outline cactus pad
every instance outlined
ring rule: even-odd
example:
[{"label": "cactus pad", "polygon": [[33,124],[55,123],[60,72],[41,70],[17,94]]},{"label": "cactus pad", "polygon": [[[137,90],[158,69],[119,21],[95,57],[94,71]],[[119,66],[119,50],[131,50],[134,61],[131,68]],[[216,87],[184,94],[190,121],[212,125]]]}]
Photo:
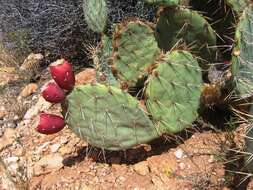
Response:
[{"label": "cactus pad", "polygon": [[128,21],[117,25],[115,32],[113,36],[113,47],[112,66],[113,70],[116,74],[117,78],[122,82],[127,84],[127,86],[134,86],[139,79],[144,76],[148,73],[148,69],[155,61],[156,57],[160,51],[158,47],[154,36],[154,32],[151,26],[147,23],[142,22],[138,20]]},{"label": "cactus pad", "polygon": [[237,85],[237,89],[241,95],[248,95],[252,94],[253,90],[253,53],[252,55],[253,49],[253,34],[252,36],[253,30],[253,7],[248,7],[250,8],[245,9],[240,19],[240,21],[237,27],[235,36],[236,40],[235,40],[237,44],[236,45],[233,50],[232,63],[232,72],[235,78],[236,83]]},{"label": "cactus pad", "polygon": [[105,0],[83,0],[83,10],[85,18],[85,20],[87,23],[90,29],[94,31],[95,32],[103,32],[106,25],[107,20],[107,16],[108,12],[107,7]]},{"label": "cactus pad", "polygon": [[161,59],[160,63],[157,68],[153,71],[153,75],[149,78],[146,90],[147,104],[146,102],[147,110],[149,111],[156,126],[162,133],[166,132],[171,133],[175,133],[180,131],[193,122],[196,118],[197,111],[199,104],[199,98],[200,100],[202,82],[201,75],[201,71],[198,65],[198,62],[193,58],[191,54],[185,51],[174,51],[173,53],[167,54],[160,58]]},{"label": "cactus pad", "polygon": [[156,129],[147,116],[144,110],[139,107],[139,102],[127,93],[115,87],[107,87],[100,84],[94,85],[84,85],[75,88],[67,98],[68,110],[66,116],[66,121],[70,128],[81,138],[85,140],[92,145],[102,148],[112,150],[120,150],[129,148],[135,145],[147,142],[159,136]]},{"label": "cactus pad", "polygon": [[[215,33],[211,27],[205,19],[195,11],[190,10],[181,8],[167,8],[162,11],[156,27],[156,35],[159,47],[166,51],[170,50],[172,48],[177,45],[187,46],[183,49],[190,49],[192,53],[196,54],[196,55],[200,56],[204,63],[213,62],[215,58],[216,54],[216,47],[208,48],[216,45],[216,37]],[[203,68],[207,68],[207,65],[202,64]]]}]

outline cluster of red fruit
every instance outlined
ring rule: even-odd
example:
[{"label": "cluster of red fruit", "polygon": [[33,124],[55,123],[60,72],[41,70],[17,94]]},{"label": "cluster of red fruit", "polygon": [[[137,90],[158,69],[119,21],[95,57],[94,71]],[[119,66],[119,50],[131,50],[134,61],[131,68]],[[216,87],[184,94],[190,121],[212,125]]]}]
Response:
[{"label": "cluster of red fruit", "polygon": [[[75,83],[75,78],[72,66],[69,62],[63,59],[60,59],[53,63],[49,66],[51,75],[55,82],[49,82],[45,85],[42,88],[42,95],[45,100],[51,103],[62,103],[65,99],[67,93],[71,91],[74,87]],[[65,124],[65,122],[63,118],[59,116],[54,114],[50,114],[42,112],[39,116],[40,117],[38,125],[36,129],[39,133],[46,134],[53,134],[58,132],[64,128]]]}]

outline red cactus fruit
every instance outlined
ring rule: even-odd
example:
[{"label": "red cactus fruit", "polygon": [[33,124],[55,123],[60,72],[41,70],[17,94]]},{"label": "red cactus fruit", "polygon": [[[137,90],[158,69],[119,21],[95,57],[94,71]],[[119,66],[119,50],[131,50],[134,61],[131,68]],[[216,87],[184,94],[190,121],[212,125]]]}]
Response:
[{"label": "red cactus fruit", "polygon": [[63,118],[57,115],[44,113],[40,113],[39,116],[39,122],[36,129],[39,133],[46,134],[52,134],[56,133],[60,131],[64,128],[65,124],[65,122]]},{"label": "red cactus fruit", "polygon": [[60,87],[68,91],[72,90],[75,84],[75,80],[74,73],[72,67],[72,65],[67,61],[63,59],[60,59],[50,65],[50,69],[51,75],[52,77],[59,86]]},{"label": "red cactus fruit", "polygon": [[51,103],[62,103],[60,102],[64,101],[65,97],[65,93],[57,84],[53,82],[50,82],[46,84],[42,87],[42,95],[45,100]]}]

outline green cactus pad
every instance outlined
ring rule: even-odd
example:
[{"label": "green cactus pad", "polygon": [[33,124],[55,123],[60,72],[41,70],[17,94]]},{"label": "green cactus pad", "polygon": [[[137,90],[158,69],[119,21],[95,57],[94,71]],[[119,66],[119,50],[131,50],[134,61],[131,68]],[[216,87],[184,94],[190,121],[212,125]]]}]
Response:
[{"label": "green cactus pad", "polygon": [[[93,62],[96,68],[97,72],[99,76],[97,76],[97,81],[100,83],[111,85],[119,86],[119,84],[116,79],[113,75],[111,68],[109,64],[109,59],[112,54],[112,42],[111,38],[106,35],[103,35],[101,39],[101,42],[94,53],[93,58]],[[101,79],[101,75],[102,75],[107,79],[103,81]]]},{"label": "green cactus pad", "polygon": [[236,45],[233,50],[232,61],[232,73],[235,78],[237,89],[243,97],[252,94],[253,90],[253,35],[253,7],[248,7],[250,8],[245,9],[240,19],[240,21],[236,29],[235,39],[236,43]]},{"label": "green cactus pad", "polygon": [[139,79],[144,76],[148,73],[148,68],[151,67],[160,51],[158,47],[154,36],[154,32],[151,26],[147,23],[142,22],[138,20],[128,21],[121,23],[117,25],[113,37],[113,50],[112,63],[113,70],[116,74],[117,78],[122,82],[127,84],[127,86],[134,86]]},{"label": "green cactus pad", "polygon": [[169,6],[173,6],[186,5],[188,4],[188,0],[145,0],[146,3],[154,4],[158,5]]},{"label": "green cactus pad", "polygon": [[251,1],[249,0],[225,0],[225,3],[231,7],[232,9],[238,13],[244,12],[243,11],[244,9],[248,7],[249,3],[251,3]]},{"label": "green cactus pad", "polygon": [[196,119],[197,111],[199,105],[199,101],[201,94],[202,81],[201,74],[201,69],[199,68],[197,60],[193,58],[191,54],[185,51],[173,51],[172,53],[168,53],[161,57],[160,63],[156,69],[154,70],[152,76],[148,80],[146,91],[145,91],[147,99],[146,105],[148,110],[152,116],[153,121],[157,128],[163,133],[165,132],[170,133],[175,133],[180,131],[192,123]]},{"label": "green cactus pad", "polygon": [[103,32],[106,25],[107,20],[107,16],[108,12],[106,2],[105,0],[83,0],[83,10],[85,18],[85,20],[87,23],[90,29],[94,31],[95,32]]},{"label": "green cactus pad", "polygon": [[66,121],[69,127],[81,138],[85,140],[92,145],[105,149],[112,150],[120,150],[127,149],[135,145],[147,142],[159,136],[157,131],[143,109],[139,107],[139,102],[127,93],[115,87],[107,87],[100,84],[93,85],[86,85],[77,87],[67,96],[67,102],[68,110],[66,116]]},{"label": "green cactus pad", "polygon": [[211,27],[205,19],[195,11],[190,10],[181,8],[167,8],[162,11],[156,27],[156,36],[158,43],[159,47],[166,51],[171,50],[173,47],[182,45],[186,47],[182,48],[189,50],[198,56],[202,59],[201,63],[201,67],[206,69],[208,67],[207,63],[214,61],[216,56],[216,48],[213,47],[216,45],[216,37],[215,33]]}]

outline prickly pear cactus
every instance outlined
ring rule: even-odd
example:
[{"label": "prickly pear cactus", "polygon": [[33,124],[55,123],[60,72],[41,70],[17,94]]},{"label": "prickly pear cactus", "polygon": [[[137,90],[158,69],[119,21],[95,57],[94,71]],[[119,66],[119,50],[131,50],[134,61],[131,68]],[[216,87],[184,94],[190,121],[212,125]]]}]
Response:
[{"label": "prickly pear cactus", "polygon": [[[107,32],[106,36],[103,32],[105,25],[105,9],[98,13],[99,9],[107,6],[98,0],[94,1],[86,1],[86,19],[90,19],[90,24],[94,31],[102,32],[101,41],[98,47],[93,49],[92,57],[97,73],[97,78],[91,84],[75,86],[73,90],[69,90],[62,104],[65,120],[71,130],[91,145],[110,150],[124,150],[139,144],[146,143],[166,133],[173,134],[191,126],[197,118],[203,84],[202,77],[203,68],[208,68],[209,63],[215,62],[217,48],[211,47],[216,45],[216,35],[206,20],[196,12],[174,5],[182,5],[180,0],[162,0],[155,1],[147,0],[147,2],[165,6],[161,10],[158,22],[154,24],[136,18],[132,18],[116,24],[112,31]],[[102,20],[96,21],[100,16]]]},{"label": "prickly pear cactus", "polygon": [[182,8],[166,8],[161,12],[156,28],[156,37],[160,48],[166,51],[170,50],[174,48],[182,46],[183,49],[189,49],[193,53],[199,56],[202,68],[207,69],[208,67],[208,63],[214,62],[216,55],[217,48],[215,48],[216,44],[216,37],[215,33],[211,27],[205,19],[195,11],[192,11],[188,9]]},{"label": "prickly pear cactus", "polygon": [[103,32],[106,25],[108,12],[106,2],[105,0],[83,0],[83,10],[85,18],[85,20],[87,23],[90,29],[94,31],[95,32],[99,32],[99,33]]},{"label": "prickly pear cactus", "polygon": [[184,51],[173,51],[173,52],[162,55],[159,59],[160,62],[156,69],[153,70],[152,75],[148,80],[148,82],[145,93],[147,98],[147,104],[146,102],[147,109],[152,116],[153,121],[155,125],[160,131],[168,133],[175,133],[180,131],[192,123],[196,119],[198,106],[201,93],[202,80],[201,75],[201,69],[199,68],[197,60],[188,52]]},{"label": "prickly pear cactus", "polygon": [[145,23],[139,20],[133,20],[118,24],[115,31],[113,35],[113,51],[111,61],[111,66],[115,74],[122,84],[127,87],[131,86],[135,86],[139,79],[140,79],[148,74],[149,68],[151,68],[154,63],[156,58],[160,51],[157,45],[154,35],[154,31],[150,23]]},{"label": "prickly pear cactus", "polygon": [[120,150],[129,148],[135,145],[147,142],[159,136],[158,132],[148,117],[143,109],[139,107],[139,102],[127,93],[115,87],[107,87],[100,84],[93,85],[86,85],[75,88],[67,98],[68,110],[66,117],[66,121],[71,129],[81,138],[84,139],[91,144],[98,147],[111,150]]}]

